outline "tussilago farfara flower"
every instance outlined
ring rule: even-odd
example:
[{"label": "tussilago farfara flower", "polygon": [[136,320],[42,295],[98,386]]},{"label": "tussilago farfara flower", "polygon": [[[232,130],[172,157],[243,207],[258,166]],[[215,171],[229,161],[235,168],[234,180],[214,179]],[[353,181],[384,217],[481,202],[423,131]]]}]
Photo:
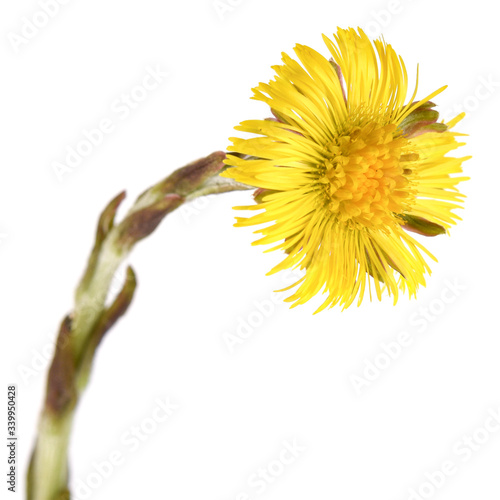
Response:
[{"label": "tussilago farfara flower", "polygon": [[269,104],[275,119],[244,121],[235,129],[253,134],[252,138],[232,138],[231,154],[225,162],[230,166],[223,175],[258,188],[255,205],[234,208],[260,212],[248,218],[237,218],[236,226],[266,225],[255,232],[264,235],[254,244],[271,244],[285,252],[285,258],[269,274],[288,268],[305,270],[303,277],[289,288],[298,287],[287,300],[295,305],[304,303],[321,291],[328,296],[318,311],[337,304],[347,307],[357,300],[359,306],[366,291],[380,299],[385,291],[397,301],[399,291],[408,290],[411,297],[424,282],[424,275],[431,272],[422,253],[436,260],[407,230],[429,236],[446,233],[459,217],[452,212],[460,206],[463,197],[455,186],[466,177],[455,176],[466,158],[447,157],[448,153],[461,145],[451,128],[464,116],[459,116],[447,124],[437,122],[438,114],[430,100],[446,88],[441,88],[423,99],[415,100],[417,89],[407,101],[408,76],[403,61],[389,44],[379,40],[372,43],[362,31],[338,29],[334,42],[325,36],[323,38],[333,58],[328,60],[308,46],[296,45],[295,50],[301,64],[283,53],[283,64],[273,67],[277,75],[269,84],[260,83],[254,90],[254,98]]}]

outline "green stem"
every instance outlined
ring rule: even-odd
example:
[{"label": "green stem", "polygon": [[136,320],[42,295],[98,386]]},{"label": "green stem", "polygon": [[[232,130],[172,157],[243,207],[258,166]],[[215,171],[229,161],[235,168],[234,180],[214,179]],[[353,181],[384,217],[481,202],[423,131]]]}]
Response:
[{"label": "green stem", "polygon": [[75,353],[80,353],[84,352],[84,346],[103,312],[108,292],[116,272],[129,253],[128,252],[121,254],[115,246],[115,238],[116,228],[113,228],[103,244],[100,253],[94,273],[93,278],[84,289],[79,289],[76,295],[73,317],[73,348]]},{"label": "green stem", "polygon": [[82,359],[86,352],[86,346],[104,313],[106,297],[116,270],[125,257],[116,253],[108,243],[113,240],[108,238],[103,246],[99,261],[94,273],[94,278],[85,290],[77,295],[71,328],[71,337],[67,340],[60,335],[54,361],[65,355],[72,364],[72,369],[62,371],[61,377],[49,377],[47,395],[53,391],[55,386],[67,386],[63,391],[68,394],[60,398],[64,400],[54,405],[48,396],[41,416],[38,431],[38,437],[30,468],[29,489],[29,500],[61,500],[69,498],[68,483],[68,446],[76,404],[88,381],[92,362],[93,354],[82,364]]},{"label": "green stem", "polygon": [[136,285],[135,273],[129,268],[124,286],[111,304],[107,305],[109,290],[118,267],[126,258],[136,243],[151,234],[165,216],[186,201],[205,195],[252,188],[218,176],[224,167],[224,153],[218,152],[190,164],[176,171],[167,178],[143,193],[137,200],[121,223],[115,224],[114,220],[117,209],[124,197],[124,192],[112,200],[102,213],[98,225],[95,244],[90,257],[86,271],[76,291],[74,311],[62,323],[47,381],[46,397],[39,423],[38,434],[31,460],[28,475],[27,500],[68,500],[70,496],[68,485],[68,449],[74,413],[80,397],[88,382],[95,353],[104,335],[127,310],[132,300]]},{"label": "green stem", "polygon": [[70,410],[61,416],[51,415],[49,411],[44,411],[40,419],[38,430],[38,439],[29,474],[29,480],[28,484],[30,500],[38,500],[55,499],[62,500],[69,497],[69,491],[67,486],[68,476],[68,448],[74,411]]}]

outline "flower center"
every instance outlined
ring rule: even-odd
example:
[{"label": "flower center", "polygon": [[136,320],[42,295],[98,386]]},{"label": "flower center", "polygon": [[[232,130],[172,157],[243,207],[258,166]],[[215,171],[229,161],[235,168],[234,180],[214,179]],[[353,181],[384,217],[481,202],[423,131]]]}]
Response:
[{"label": "flower center", "polygon": [[338,137],[326,146],[327,153],[323,173],[320,181],[324,186],[327,194],[329,210],[336,214],[340,221],[347,221],[369,227],[379,227],[391,222],[393,218],[393,213],[401,213],[411,197],[412,191],[408,177],[411,172],[407,163],[418,159],[418,154],[404,154],[409,142],[406,138],[396,134],[396,125],[392,124],[383,125],[374,121],[364,125],[351,127],[349,131]]}]

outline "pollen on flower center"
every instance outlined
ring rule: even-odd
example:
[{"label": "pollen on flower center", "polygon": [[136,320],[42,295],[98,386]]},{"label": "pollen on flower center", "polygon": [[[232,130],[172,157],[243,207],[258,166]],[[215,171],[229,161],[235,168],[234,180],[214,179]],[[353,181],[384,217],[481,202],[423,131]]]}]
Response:
[{"label": "pollen on flower center", "polygon": [[331,59],[300,43],[294,48],[298,61],[283,53],[282,65],[272,66],[276,74],[273,79],[254,88],[253,98],[268,105],[275,118],[246,120],[235,128],[251,137],[233,137],[222,176],[256,188],[253,205],[234,207],[248,212],[246,217],[237,217],[236,227],[255,227],[259,237],[254,244],[272,246],[268,250],[283,250],[283,260],[272,268],[270,274],[285,270],[298,270],[302,275],[285,290],[297,287],[287,301],[297,307],[320,293],[326,296],[316,312],[338,304],[345,308],[357,300],[358,306],[366,294],[379,299],[386,293],[393,296],[395,304],[401,291],[414,296],[430,271],[426,258],[435,259],[409,232],[429,237],[444,234],[460,219],[453,211],[461,207],[464,196],[456,187],[468,177],[461,176],[462,163],[470,157],[456,157],[448,154],[463,144],[457,138],[463,135],[451,130],[464,114],[448,122],[441,121],[432,99],[443,91],[442,87],[422,98],[417,97],[417,85],[411,95],[407,93],[410,84],[403,60],[384,39],[371,41],[362,30],[338,29],[333,40],[323,35]]},{"label": "pollen on flower center", "polygon": [[388,223],[393,217],[392,213],[401,213],[411,194],[410,183],[407,176],[410,172],[407,162],[415,160],[417,155],[407,154],[408,140],[400,135],[396,134],[396,125],[371,122],[364,125],[350,127],[348,131],[337,137],[326,146],[325,160],[320,181],[324,186],[330,211],[342,222],[351,221],[356,226],[378,227]]}]

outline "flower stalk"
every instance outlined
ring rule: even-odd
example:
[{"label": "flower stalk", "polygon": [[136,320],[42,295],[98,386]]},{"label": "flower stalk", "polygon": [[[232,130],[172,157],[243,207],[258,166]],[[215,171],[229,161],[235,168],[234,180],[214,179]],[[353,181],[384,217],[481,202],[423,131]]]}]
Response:
[{"label": "flower stalk", "polygon": [[70,498],[69,482],[68,450],[74,413],[81,395],[88,383],[95,353],[106,333],[127,310],[132,301],[137,283],[134,271],[128,266],[124,285],[116,297],[108,305],[108,297],[113,278],[117,270],[132,250],[136,243],[150,235],[167,215],[187,201],[202,196],[252,188],[232,180],[219,177],[220,172],[225,169],[223,152],[216,152],[173,172],[170,176],[147,190],[139,197],[121,222],[115,224],[115,215],[125,196],[124,191],[115,197],[102,212],[98,224],[95,241],[85,272],[76,291],[74,309],[62,322],[58,336],[54,355],[47,378],[46,394],[40,418],[37,438],[29,466],[27,496],[28,500],[65,500]]}]

